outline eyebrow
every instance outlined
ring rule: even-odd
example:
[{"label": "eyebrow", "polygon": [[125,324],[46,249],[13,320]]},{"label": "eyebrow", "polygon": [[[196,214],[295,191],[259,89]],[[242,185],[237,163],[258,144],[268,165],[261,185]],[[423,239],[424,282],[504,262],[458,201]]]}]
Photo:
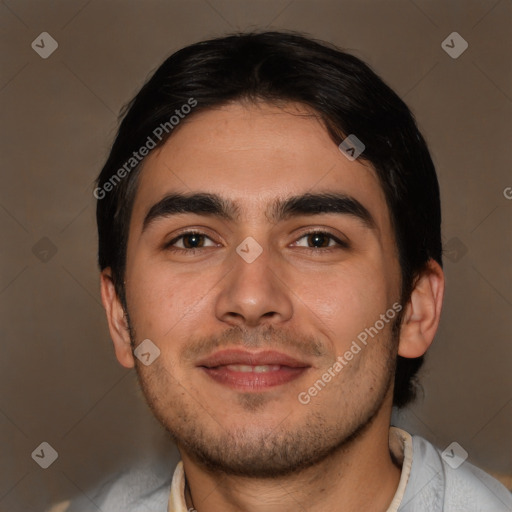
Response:
[{"label": "eyebrow", "polygon": [[[377,229],[377,225],[369,210],[356,199],[346,194],[325,192],[326,193],[308,193],[283,199],[279,198],[270,204],[266,212],[266,216],[269,221],[275,223],[294,217],[306,215],[331,214],[349,215],[358,219],[369,229]],[[150,208],[144,219],[142,231],[146,230],[150,224],[161,218],[166,218],[180,214],[193,214],[218,217],[230,221],[240,220],[240,208],[238,204],[217,194],[209,193],[198,193],[186,194],[174,193],[165,196]]]}]

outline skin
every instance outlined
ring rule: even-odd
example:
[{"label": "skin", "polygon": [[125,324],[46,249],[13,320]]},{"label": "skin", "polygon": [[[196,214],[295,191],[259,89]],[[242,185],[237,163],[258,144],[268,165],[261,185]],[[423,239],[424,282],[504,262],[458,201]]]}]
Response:
[{"label": "skin", "polygon": [[[198,512],[228,511],[269,512],[339,510],[342,502],[344,511],[386,511],[398,486],[400,470],[391,459],[388,446],[394,364],[397,353],[405,357],[419,357],[429,348],[438,325],[444,289],[443,270],[433,260],[418,280],[405,310],[399,339],[392,339],[390,322],[306,406],[297,400],[298,393],[308,390],[350,346],[360,332],[373,325],[400,297],[400,267],[388,209],[374,169],[363,160],[349,161],[333,143],[319,120],[302,105],[233,104],[187,117],[165,144],[147,156],[135,199],[127,247],[126,293],[132,340],[126,316],[114,289],[109,268],[102,273],[101,288],[117,359],[125,368],[135,366],[148,404],[179,446],[192,501]],[[261,391],[241,392],[215,382],[196,366],[200,358],[222,348],[275,349],[307,362],[311,367],[294,381]],[[301,215],[274,224],[264,213],[272,200],[305,193],[334,191],[346,194],[360,201],[372,214],[377,229],[371,229],[355,216],[334,214]],[[169,193],[211,192],[237,202],[241,217],[234,221],[188,213],[156,219],[143,231],[143,219],[151,207]],[[173,252],[163,246],[191,228],[205,233],[197,253],[187,253],[182,238],[173,245],[183,251]],[[133,346],[148,338],[160,349],[160,357],[147,367],[133,357]],[[234,249],[250,235],[264,250],[256,260],[247,264]],[[349,244],[348,249],[327,238],[330,253],[303,234],[311,228],[331,234]]]}]

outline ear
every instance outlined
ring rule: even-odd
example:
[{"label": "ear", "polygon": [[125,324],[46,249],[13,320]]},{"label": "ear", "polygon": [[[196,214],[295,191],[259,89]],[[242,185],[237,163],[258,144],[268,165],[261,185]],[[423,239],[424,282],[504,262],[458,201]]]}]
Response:
[{"label": "ear", "polygon": [[111,273],[111,269],[107,268],[101,272],[101,296],[103,305],[106,311],[110,334],[114,345],[115,352],[117,359],[121,365],[127,368],[131,368],[135,365],[131,346],[128,325],[120,299],[117,295]]},{"label": "ear", "polygon": [[398,354],[406,358],[416,358],[422,356],[431,345],[439,324],[444,292],[445,280],[443,270],[437,262],[431,259],[428,263],[426,268],[418,277],[405,311],[401,327]]}]

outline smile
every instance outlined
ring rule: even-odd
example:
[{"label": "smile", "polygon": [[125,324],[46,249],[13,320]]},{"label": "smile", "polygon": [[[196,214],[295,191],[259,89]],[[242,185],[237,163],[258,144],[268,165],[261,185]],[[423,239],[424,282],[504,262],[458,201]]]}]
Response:
[{"label": "smile", "polygon": [[310,368],[309,364],[283,353],[272,351],[265,351],[257,353],[232,349],[218,352],[201,361],[197,365],[208,377],[218,383],[240,391],[261,391],[291,382],[299,377]]}]

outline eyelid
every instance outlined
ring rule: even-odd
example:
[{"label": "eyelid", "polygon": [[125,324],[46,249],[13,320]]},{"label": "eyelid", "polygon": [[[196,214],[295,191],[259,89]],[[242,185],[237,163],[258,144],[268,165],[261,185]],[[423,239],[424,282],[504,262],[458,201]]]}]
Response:
[{"label": "eyelid", "polygon": [[294,243],[303,238],[309,235],[316,234],[320,234],[327,235],[328,238],[330,238],[336,242],[337,246],[333,246],[321,248],[309,247],[311,248],[305,247],[305,249],[309,249],[314,251],[318,251],[320,249],[324,251],[332,250],[338,248],[350,248],[350,243],[345,239],[333,233],[329,228],[324,228],[319,227],[315,228],[310,228],[306,231],[301,233],[298,237]]},{"label": "eyelid", "polygon": [[[167,249],[172,250],[173,248],[172,246],[178,241],[188,235],[199,235],[203,236],[218,245],[209,234],[205,232],[195,228],[187,228],[182,231],[174,235],[170,241],[163,244],[163,249]],[[186,249],[178,248],[174,248],[179,251],[179,250],[188,252],[192,252],[196,250],[205,249],[202,247],[197,248]]]},{"label": "eyelid", "polygon": [[[298,241],[307,236],[315,234],[320,234],[325,235],[336,243],[336,246],[318,247],[304,247],[304,249],[316,252],[327,252],[341,248],[349,249],[350,245],[349,242],[332,233],[330,229],[317,227],[318,228],[309,228],[308,230],[296,235],[297,238],[295,239],[294,244]],[[207,233],[198,229],[188,228],[174,236],[170,241],[165,243],[163,247],[164,249],[193,253],[197,251],[208,247],[186,248],[172,247],[176,242],[188,235],[201,235],[213,242],[216,243]]]}]

